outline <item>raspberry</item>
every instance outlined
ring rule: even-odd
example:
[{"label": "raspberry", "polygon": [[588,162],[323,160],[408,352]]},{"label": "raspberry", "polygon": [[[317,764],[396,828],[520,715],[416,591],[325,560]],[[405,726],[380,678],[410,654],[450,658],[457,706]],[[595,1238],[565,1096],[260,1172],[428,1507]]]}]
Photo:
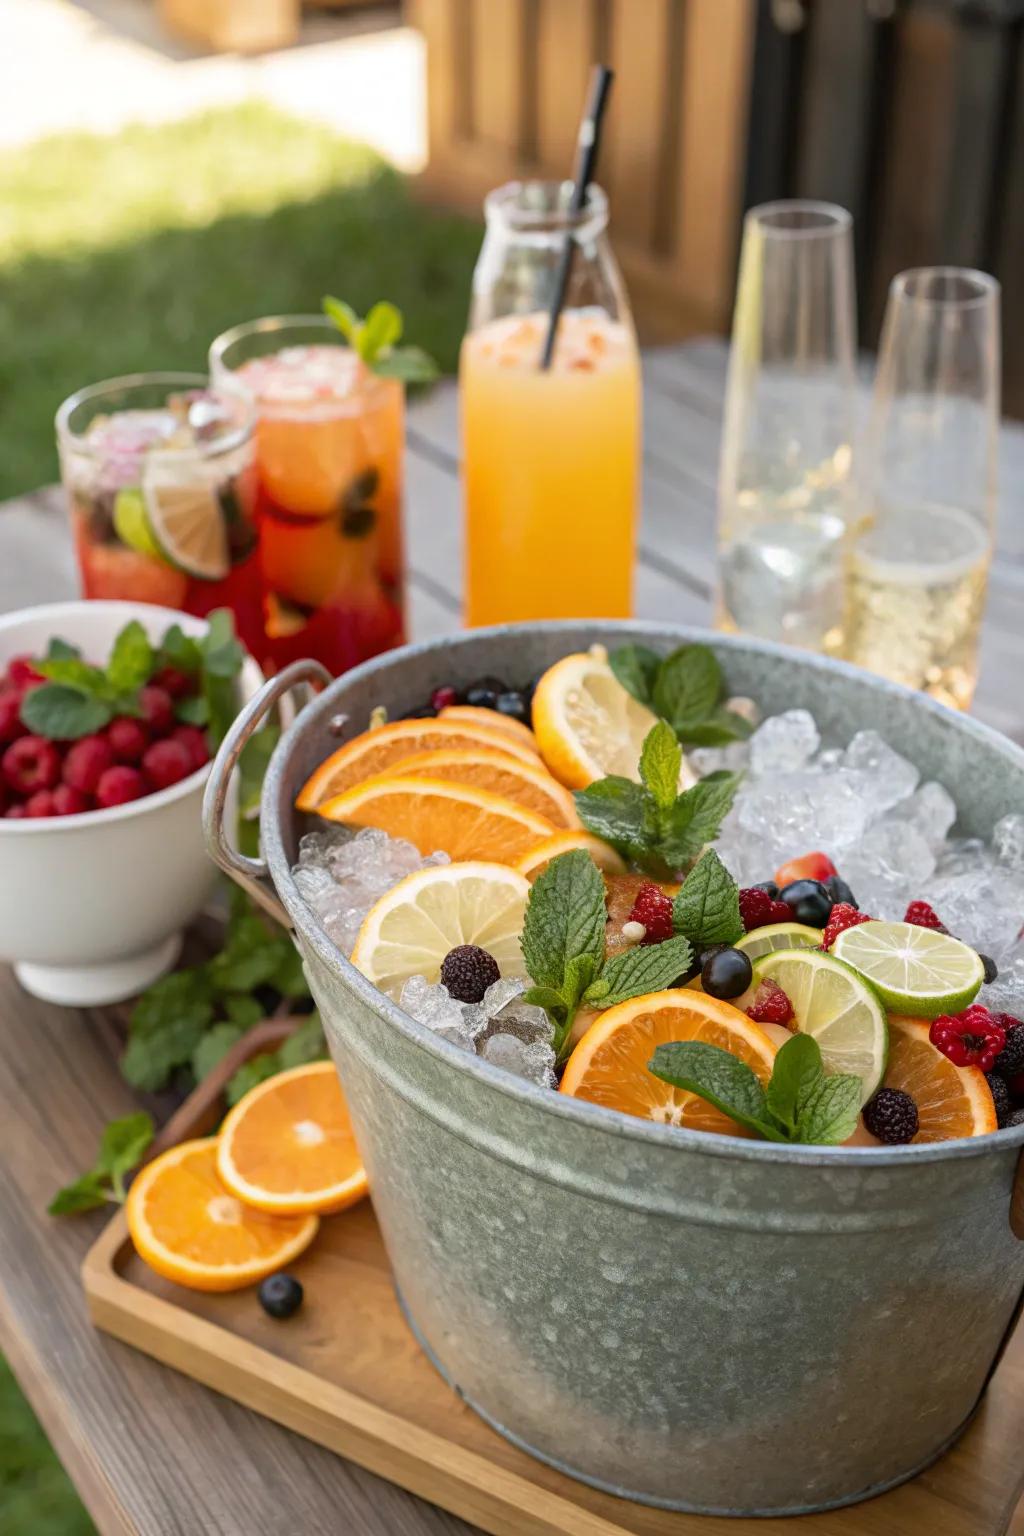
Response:
[{"label": "raspberry", "polygon": [[72,744],[65,757],[62,770],[63,783],[85,795],[94,794],[101,775],[114,764],[114,756],[106,740],[98,735],[91,735],[80,738]]},{"label": "raspberry", "polygon": [[1012,1108],[1012,1102],[1009,1088],[1004,1078],[997,1073],[986,1073],[986,1080],[991,1091],[996,1112],[998,1126],[1003,1127]]},{"label": "raspberry", "polygon": [[174,725],[173,705],[171,696],[164,688],[153,685],[146,685],[140,690],[139,700],[144,720],[154,734],[160,736],[168,734]]},{"label": "raspberry", "polygon": [[762,886],[741,889],[739,893],[739,908],[745,931],[749,932],[754,929],[771,924],[793,920],[793,909],[788,903],[775,899]]},{"label": "raspberry", "polygon": [[919,1118],[917,1106],[911,1095],[902,1090],[883,1087],[866,1103],[863,1110],[864,1122],[868,1132],[887,1145],[897,1145],[909,1143],[919,1130]]},{"label": "raspberry", "polygon": [[28,815],[27,807],[25,802],[19,802],[9,807],[4,814],[4,819],[25,819]]},{"label": "raspberry", "polygon": [[190,760],[190,772],[202,767],[209,761],[210,755],[205,734],[198,726],[181,725],[173,731],[170,740],[183,746]]},{"label": "raspberry", "polygon": [[819,851],[813,851],[784,863],[775,873],[774,879],[777,886],[781,888],[799,879],[810,879],[820,882],[824,882],[837,875],[836,867],[826,853]]},{"label": "raspberry", "polygon": [[830,916],[823,935],[821,949],[827,951],[831,948],[839,934],[849,928],[871,920],[868,914],[863,913],[846,903],[838,903],[833,905]]},{"label": "raspberry", "polygon": [[32,794],[25,804],[25,813],[28,818],[47,818],[56,814],[54,799],[54,791],[47,789],[41,789]]},{"label": "raspberry", "polygon": [[905,912],[903,922],[927,928],[943,933],[949,933],[947,929],[933,909],[927,902],[919,900],[910,902]]},{"label": "raspberry", "polygon": [[113,720],[106,730],[106,738],[114,758],[118,762],[135,764],[140,761],[149,743],[149,733],[146,727],[140,720],[130,717],[118,717]]},{"label": "raspberry", "polygon": [[43,680],[41,674],[36,671],[34,664],[35,659],[29,655],[24,654],[13,657],[9,662],[7,668],[7,678],[15,689],[23,690],[30,684],[38,684]]},{"label": "raspberry", "polygon": [[930,1042],[958,1067],[979,1066],[983,1072],[989,1072],[1005,1046],[1006,1031],[984,1006],[975,1004],[956,1016],[942,1015],[933,1020],[929,1032]]},{"label": "raspberry", "polygon": [[195,692],[194,679],[182,670],[169,666],[159,670],[152,679],[152,684],[162,689],[173,699],[183,697]]},{"label": "raspberry", "polygon": [[91,809],[91,796],[66,782],[58,785],[52,792],[53,804],[53,814],[58,816],[79,814]]},{"label": "raspberry", "polygon": [[487,988],[500,979],[500,970],[496,961],[489,952],[477,945],[465,944],[454,947],[445,957],[440,968],[440,981],[448,990],[451,997],[461,1002],[472,1004],[478,1003],[482,1000]]},{"label": "raspberry", "polygon": [[1005,1078],[1011,1078],[1020,1073],[1024,1073],[1024,1022],[1006,1014],[997,1014],[993,1016],[997,1024],[1003,1027],[1005,1034],[1005,1045],[994,1064],[994,1070]]},{"label": "raspberry", "polygon": [[748,1016],[757,1023],[771,1023],[785,1026],[793,1019],[793,1009],[790,999],[783,989],[771,979],[767,978],[760,983],[752,1004],[746,1010]]},{"label": "raspberry", "polygon": [[185,746],[175,740],[163,739],[152,744],[145,752],[142,762],[142,769],[156,790],[165,789],[181,781],[193,771],[190,756]]},{"label": "raspberry", "polygon": [[431,695],[430,700],[431,707],[438,712],[442,709],[457,704],[459,699],[458,691],[453,686],[442,686],[435,689]]},{"label": "raspberry", "polygon": [[27,732],[20,718],[20,711],[22,696],[20,692],[10,690],[0,694],[0,742],[11,742]]},{"label": "raspberry", "polygon": [[638,889],[627,921],[642,923],[646,932],[641,944],[651,944],[673,937],[673,901],[652,882],[644,881]]},{"label": "raspberry", "polygon": [[1,763],[4,776],[9,786],[26,797],[41,789],[50,789],[59,781],[61,766],[59,753],[53,742],[38,736],[26,735],[11,743],[5,751]]},{"label": "raspberry", "polygon": [[116,765],[106,770],[102,776],[97,787],[96,796],[99,808],[110,808],[134,801],[147,793],[146,782],[140,772],[135,768],[124,765]]}]

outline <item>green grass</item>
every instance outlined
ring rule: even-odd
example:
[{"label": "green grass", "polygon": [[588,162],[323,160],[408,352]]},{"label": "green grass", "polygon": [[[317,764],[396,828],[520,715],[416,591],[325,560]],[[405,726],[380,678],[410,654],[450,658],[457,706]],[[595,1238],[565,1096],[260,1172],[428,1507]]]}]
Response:
[{"label": "green grass", "polygon": [[[60,136],[0,158],[0,499],[57,479],[52,420],[61,399],[83,384],[152,367],[203,369],[209,342],[229,325],[264,314],[315,311],[324,293],[335,293],[363,312],[379,297],[394,300],[406,314],[407,338],[431,350],[445,371],[454,370],[480,232],[470,221],[431,212],[413,202],[402,179],[372,152],[260,105],[205,114],[179,125],[131,128],[114,138]],[[0,1528],[6,1536],[78,1536],[93,1528],[12,1378],[0,1359]]]}]

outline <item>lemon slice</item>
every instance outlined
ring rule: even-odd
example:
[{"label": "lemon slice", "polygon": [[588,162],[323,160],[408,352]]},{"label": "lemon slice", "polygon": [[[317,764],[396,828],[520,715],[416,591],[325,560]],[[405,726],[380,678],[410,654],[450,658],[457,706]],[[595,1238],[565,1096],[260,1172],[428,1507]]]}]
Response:
[{"label": "lemon slice", "polygon": [[228,536],[223,510],[216,492],[204,477],[205,471],[198,456],[178,450],[174,454],[155,452],[148,455],[143,467],[142,488],[150,529],[164,556],[189,575],[206,580],[218,580],[227,575],[230,568]]},{"label": "lemon slice", "polygon": [[[541,754],[552,774],[569,788],[582,788],[605,776],[618,775],[639,781],[638,765],[643,741],[657,721],[657,716],[628,693],[615,677],[606,659],[599,654],[583,653],[566,656],[546,671],[536,686],[532,706],[533,727]],[[683,790],[695,782],[695,775],[683,756],[678,787]]]},{"label": "lemon slice", "polygon": [[984,981],[984,966],[979,954],[952,936],[904,922],[886,922],[872,920],[840,933],[831,951],[868,980],[892,1013],[931,1019],[943,1014],[956,1014],[971,1004]]},{"label": "lemon slice", "polygon": [[810,948],[771,951],[753,963],[753,992],[764,979],[772,980],[785,991],[792,1005],[797,1032],[810,1034],[820,1046],[825,1071],[857,1075],[862,1081],[861,1103],[865,1102],[881,1083],[888,1055],[888,1027],[885,1011],[874,991],[855,971],[832,956]]},{"label": "lemon slice", "polygon": [[819,948],[823,937],[823,930],[795,922],[784,922],[764,926],[751,931],[738,940],[734,947],[746,954],[752,962],[771,951],[784,949]]},{"label": "lemon slice", "polygon": [[365,918],[352,955],[353,964],[380,989],[397,1000],[407,979],[420,974],[431,982],[438,982],[441,963],[452,948],[462,944],[475,944],[487,950],[497,962],[502,977],[524,977],[526,973],[520,943],[530,886],[527,880],[510,867],[480,860],[427,868],[411,874],[382,896]]}]

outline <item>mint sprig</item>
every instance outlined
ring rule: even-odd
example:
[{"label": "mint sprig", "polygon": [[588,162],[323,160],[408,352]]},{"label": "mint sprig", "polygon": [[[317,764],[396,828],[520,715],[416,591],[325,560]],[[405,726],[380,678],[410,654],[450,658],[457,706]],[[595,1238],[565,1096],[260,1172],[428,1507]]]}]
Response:
[{"label": "mint sprig", "polygon": [[380,376],[396,378],[406,383],[419,384],[434,382],[440,371],[433,358],[418,346],[398,346],[404,330],[404,321],[401,311],[389,301],[378,301],[363,320],[348,303],[327,295],[322,301],[323,311],[336,326],[367,367]]},{"label": "mint sprig", "polygon": [[735,796],[742,775],[719,771],[706,776],[686,791],[677,792],[682,750],[672,729],[665,721],[659,721],[644,740],[639,767],[642,783],[619,776],[609,776],[576,793],[575,802],[582,823],[590,832],[613,845],[628,862],[659,878],[671,878],[692,863],[708,843],[714,840]]},{"label": "mint sprig", "polygon": [[153,1140],[154,1126],[151,1116],[145,1112],[138,1112],[108,1123],[103,1132],[96,1160],[92,1168],[80,1177],[57,1192],[47,1208],[51,1215],[75,1214],[98,1208],[107,1203],[123,1203],[126,1196],[125,1177],[141,1160]]},{"label": "mint sprig", "polygon": [[605,931],[607,916],[603,879],[586,850],[574,850],[553,860],[530,889],[521,944],[527,971],[534,985],[524,994],[524,1001],[546,1008],[554,1026],[553,1046],[560,1058],[565,1052],[580,1005],[602,1009],[669,986],[688,970],[693,959],[690,944],[683,935],[605,958]]},{"label": "mint sprig", "polygon": [[609,663],[615,676],[631,695],[669,723],[681,744],[688,746],[723,746],[749,736],[752,727],[742,716],[722,706],[726,690],[723,674],[714,653],[706,646],[696,644],[679,647],[663,659],[648,647],[631,644],[610,653]]},{"label": "mint sprig", "polygon": [[775,1058],[771,1078],[765,1088],[748,1065],[721,1048],[697,1042],[674,1042],[657,1047],[648,1068],[653,1075],[681,1090],[693,1092],[760,1137],[774,1142],[836,1145],[849,1139],[857,1125],[862,1087],[859,1077],[848,1074],[825,1074],[818,1044],[810,1035],[796,1034],[782,1046]]},{"label": "mint sprig", "polygon": [[673,907],[673,923],[676,931],[686,936],[697,953],[715,944],[733,945],[742,937],[744,929],[739,907],[739,888],[714,849],[707,849],[690,871],[674,900]]}]

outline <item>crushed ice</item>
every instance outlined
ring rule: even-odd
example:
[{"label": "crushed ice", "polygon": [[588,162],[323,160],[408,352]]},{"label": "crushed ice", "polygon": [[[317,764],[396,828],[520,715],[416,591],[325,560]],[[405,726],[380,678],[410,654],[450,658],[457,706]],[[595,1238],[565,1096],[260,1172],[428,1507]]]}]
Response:
[{"label": "crushed ice", "polygon": [[303,900],[316,913],[331,939],[346,956],[350,956],[364,918],[378,899],[405,877],[423,868],[450,863],[449,855],[439,851],[424,858],[408,840],[392,838],[382,830],[369,828],[356,831],[341,825],[305,833],[299,844],[299,859],[292,873]]},{"label": "crushed ice", "polygon": [[550,1020],[543,1009],[517,1000],[528,984],[520,978],[501,978],[488,988],[479,1004],[464,1004],[452,998],[443,983],[432,984],[422,976],[414,976],[405,982],[399,1003],[411,1016],[452,1043],[517,1076],[543,1087],[555,1087],[555,1058]]}]

